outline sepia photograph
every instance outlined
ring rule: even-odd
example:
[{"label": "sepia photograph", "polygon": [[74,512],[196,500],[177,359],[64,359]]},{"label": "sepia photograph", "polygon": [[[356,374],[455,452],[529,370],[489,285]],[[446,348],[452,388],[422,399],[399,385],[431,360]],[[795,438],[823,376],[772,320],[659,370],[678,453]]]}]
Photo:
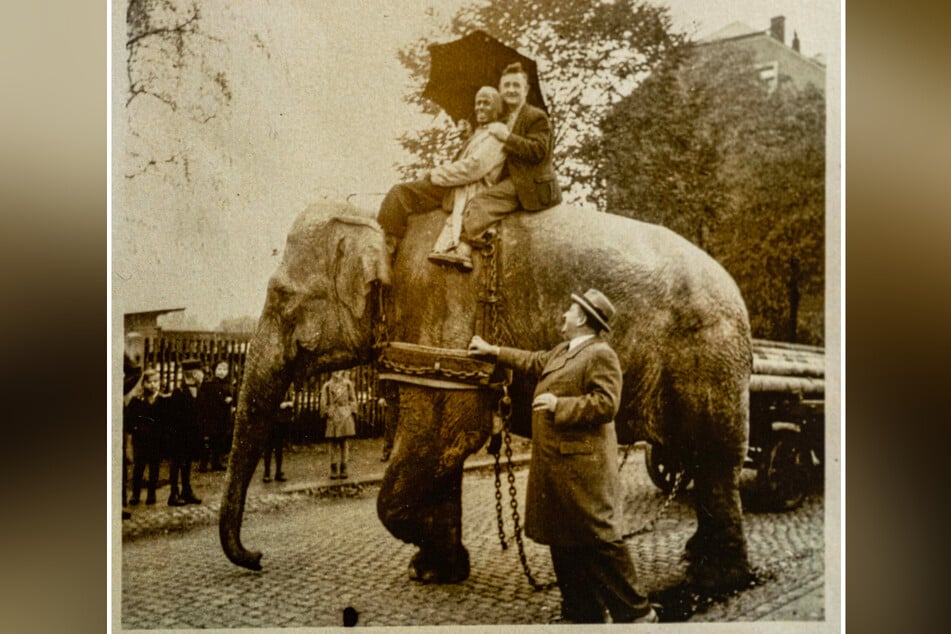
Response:
[{"label": "sepia photograph", "polygon": [[839,632],[842,619],[841,229],[842,5],[834,0],[111,0],[110,7],[110,297],[112,385],[110,512],[111,630],[303,630],[342,627],[585,630],[595,623],[651,631]]}]

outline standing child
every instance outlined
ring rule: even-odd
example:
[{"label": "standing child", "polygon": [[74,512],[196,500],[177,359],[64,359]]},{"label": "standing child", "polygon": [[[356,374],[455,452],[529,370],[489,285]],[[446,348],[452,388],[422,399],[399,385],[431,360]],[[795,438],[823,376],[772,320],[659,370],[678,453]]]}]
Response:
[{"label": "standing child", "polygon": [[[348,477],[346,464],[348,459],[347,438],[355,435],[354,413],[357,405],[354,387],[345,370],[339,370],[332,373],[331,378],[322,388],[320,397],[321,413],[326,419],[326,429],[325,436],[331,440],[330,454],[331,460],[331,479],[344,479]],[[338,468],[337,454],[339,454],[339,473]]]},{"label": "standing child", "polygon": [[171,491],[168,501],[168,506],[181,506],[187,504],[200,504],[201,500],[192,491],[190,479],[192,462],[201,450],[201,431],[199,425],[199,393],[204,375],[200,361],[191,359],[182,362],[183,384],[174,390],[168,401],[168,423]]},{"label": "standing child", "polygon": [[284,400],[280,405],[269,433],[264,455],[264,469],[263,480],[266,484],[271,481],[271,458],[273,454],[275,464],[275,475],[274,479],[278,482],[285,482],[286,478],[282,468],[284,443],[294,411],[294,400]]},{"label": "standing child", "polygon": [[133,461],[132,494],[129,502],[132,506],[139,504],[145,470],[148,466],[147,496],[144,503],[151,505],[156,503],[156,491],[162,454],[162,438],[164,419],[165,399],[159,394],[160,380],[158,371],[151,369],[143,371],[141,385],[142,393],[132,398],[126,407],[125,414],[132,435]]},{"label": "standing child", "polygon": [[214,367],[214,376],[202,386],[200,411],[203,442],[202,452],[198,468],[198,472],[213,471],[223,471],[222,458],[230,448],[232,422],[233,383],[230,374],[229,361],[221,360]]}]

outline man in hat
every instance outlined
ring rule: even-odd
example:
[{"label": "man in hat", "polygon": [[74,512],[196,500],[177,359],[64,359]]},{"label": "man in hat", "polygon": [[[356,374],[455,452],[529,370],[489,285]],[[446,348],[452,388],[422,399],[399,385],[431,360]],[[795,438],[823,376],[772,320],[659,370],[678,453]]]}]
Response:
[{"label": "man in hat", "polygon": [[182,506],[186,504],[200,504],[201,500],[194,495],[190,481],[192,461],[198,456],[202,445],[202,439],[199,418],[199,403],[198,398],[204,374],[200,360],[194,359],[187,359],[182,362],[183,384],[174,390],[167,403],[168,421],[168,443],[170,463],[170,495],[168,501],[168,506]]},{"label": "man in hat", "polygon": [[567,340],[549,351],[532,352],[493,345],[474,335],[467,349],[470,355],[495,356],[501,365],[538,376],[532,407],[532,457],[526,499],[525,534],[535,541],[550,546],[552,561],[562,596],[562,620],[585,623],[610,622],[657,622],[657,615],[637,586],[635,566],[622,538],[619,477],[617,466],[617,445],[614,418],[619,408],[623,376],[616,353],[601,335],[607,332],[616,309],[607,297],[594,288],[581,295],[571,294],[572,303],[563,316],[562,332]]}]

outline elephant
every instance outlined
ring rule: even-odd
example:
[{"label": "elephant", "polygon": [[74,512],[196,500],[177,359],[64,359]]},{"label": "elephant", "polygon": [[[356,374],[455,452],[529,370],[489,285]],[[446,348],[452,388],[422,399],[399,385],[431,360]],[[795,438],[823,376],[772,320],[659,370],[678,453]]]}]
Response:
[{"label": "elephant", "polygon": [[[748,312],[734,280],[711,256],[665,227],[565,204],[540,212],[512,214],[500,224],[497,239],[473,261],[474,271],[464,273],[426,260],[446,217],[441,210],[410,216],[407,232],[391,261],[382,231],[370,214],[346,204],[328,202],[306,208],[290,229],[282,263],[270,279],[265,303],[247,358],[219,523],[221,543],[228,558],[237,565],[260,570],[261,553],[244,549],[239,536],[247,489],[264,444],[273,413],[293,378],[373,361],[383,334],[385,340],[462,351],[479,328],[490,341],[529,350],[549,349],[560,341],[559,319],[572,294],[597,287],[614,302],[616,313],[609,338],[622,366],[624,383],[617,420],[618,438],[627,444],[641,438],[661,447],[691,467],[698,527],[685,546],[687,581],[704,589],[720,591],[745,586],[751,578],[739,491],[739,476],[747,453],[752,352]],[[454,389],[403,381],[399,385],[399,418],[393,453],[377,495],[377,516],[392,535],[419,548],[409,563],[409,577],[425,582],[452,583],[467,579],[471,567],[461,531],[462,462],[490,439],[499,392],[490,388]],[[525,436],[529,428],[532,380],[516,373],[510,386],[512,430]],[[487,279],[494,279],[499,300],[492,311],[479,310]]]}]

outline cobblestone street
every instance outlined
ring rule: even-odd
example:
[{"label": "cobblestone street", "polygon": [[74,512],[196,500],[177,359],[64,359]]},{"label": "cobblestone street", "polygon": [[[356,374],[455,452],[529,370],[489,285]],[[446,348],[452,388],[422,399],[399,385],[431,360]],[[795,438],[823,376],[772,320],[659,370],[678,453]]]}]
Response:
[{"label": "cobblestone street", "polygon": [[[249,627],[308,627],[342,625],[344,608],[355,608],[361,626],[496,624],[545,624],[559,611],[559,591],[534,592],[522,573],[514,543],[502,552],[497,534],[492,473],[483,470],[466,472],[463,497],[464,540],[473,561],[470,579],[457,585],[423,585],[407,580],[406,567],[416,548],[392,538],[376,517],[376,485],[356,484],[334,491],[307,489],[283,495],[284,502],[246,515],[242,536],[245,546],[264,551],[263,572],[253,572],[234,566],[222,555],[211,508],[189,507],[204,520],[196,520],[194,528],[163,534],[129,531],[122,546],[121,625],[126,629]],[[726,600],[703,607],[689,618],[690,622],[772,620],[816,621],[824,619],[824,507],[821,495],[811,495],[797,511],[775,514],[745,513],[750,555],[761,583]],[[688,493],[675,500],[653,528],[629,540],[644,588],[652,593],[674,584],[683,577],[682,548],[695,526]],[[628,531],[642,526],[660,510],[663,498],[646,477],[642,452],[637,451],[623,470]],[[528,561],[538,581],[554,580],[547,549],[525,539]],[[527,470],[519,468],[516,481],[522,510]],[[506,494],[505,526],[510,535],[512,524]]]}]

